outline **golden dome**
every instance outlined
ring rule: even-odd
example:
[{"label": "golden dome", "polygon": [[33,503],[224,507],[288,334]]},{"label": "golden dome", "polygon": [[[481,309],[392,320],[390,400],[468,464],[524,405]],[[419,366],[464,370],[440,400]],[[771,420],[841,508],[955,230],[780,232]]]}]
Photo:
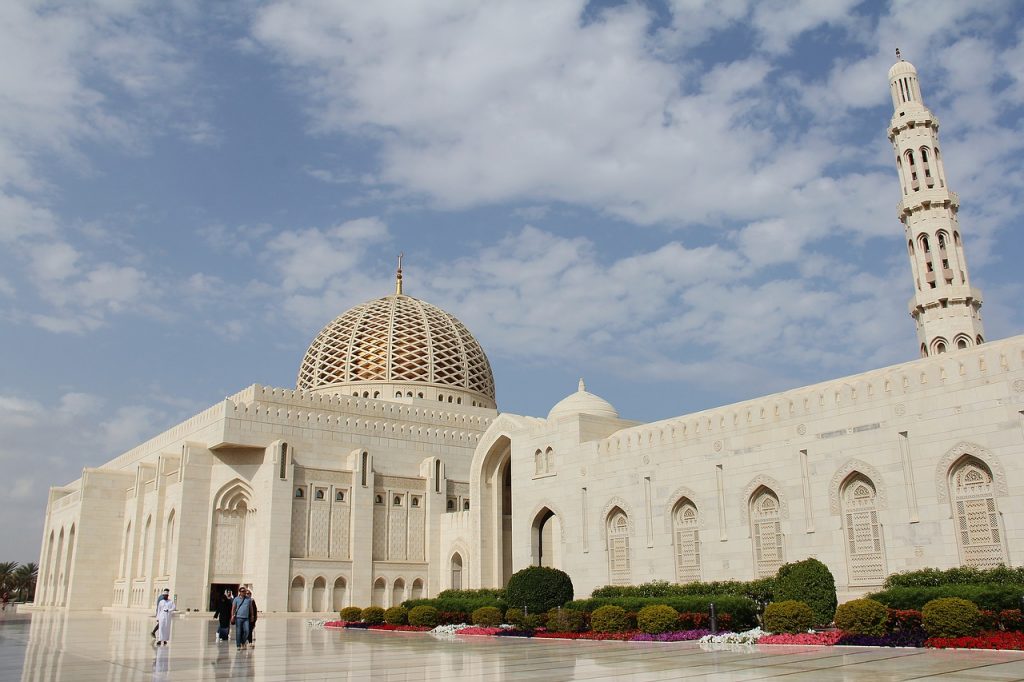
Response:
[{"label": "golden dome", "polygon": [[300,366],[297,383],[299,389],[345,393],[372,385],[371,397],[415,397],[491,408],[495,407],[494,381],[489,362],[480,344],[457,318],[436,306],[401,293],[397,293],[355,306],[325,326],[311,343]]}]

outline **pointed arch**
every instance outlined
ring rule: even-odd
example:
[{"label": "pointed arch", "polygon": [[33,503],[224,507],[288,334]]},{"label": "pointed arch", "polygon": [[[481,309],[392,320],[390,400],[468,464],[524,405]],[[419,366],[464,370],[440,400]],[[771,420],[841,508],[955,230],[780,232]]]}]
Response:
[{"label": "pointed arch", "polygon": [[699,517],[698,508],[691,498],[683,496],[678,499],[671,513],[673,526],[673,542],[677,582],[681,583],[698,582],[701,578],[701,553],[699,531]]},{"label": "pointed arch", "polygon": [[564,540],[564,530],[561,520],[561,516],[551,505],[543,504],[532,514],[531,531],[531,565],[561,568],[561,551]]},{"label": "pointed arch", "polygon": [[250,530],[248,520],[248,516],[256,511],[253,505],[254,495],[250,484],[236,477],[222,486],[214,497],[214,507],[212,516],[211,539],[210,583],[238,583],[245,582],[246,572],[252,564],[245,559],[250,543],[246,541]]},{"label": "pointed arch", "polygon": [[332,610],[337,611],[345,607],[347,594],[347,579],[343,576],[339,576],[334,581],[332,593]]},{"label": "pointed arch", "polygon": [[[692,489],[686,486],[680,486],[673,491],[668,497],[663,509],[664,527],[665,532],[670,533],[673,528],[673,512],[676,509],[681,498],[688,498],[699,509],[705,509],[704,500]],[[705,527],[703,515],[698,520],[699,528],[703,529]]]},{"label": "pointed arch", "polygon": [[605,515],[605,526],[609,573],[609,584],[616,585],[627,585],[632,583],[631,570],[631,550],[630,546],[631,526],[628,515],[622,507],[615,505]]},{"label": "pointed arch", "polygon": [[1008,495],[1008,484],[1003,466],[996,455],[986,448],[976,443],[962,441],[945,452],[942,458],[937,463],[934,475],[938,502],[946,502],[949,498],[949,491],[948,478],[952,465],[964,455],[968,454],[982,461],[988,468],[993,478],[992,485],[993,495],[998,498]]},{"label": "pointed arch", "polygon": [[[779,517],[783,520],[788,520],[789,516],[787,499],[782,493],[783,486],[780,482],[769,476],[761,474],[756,476],[748,482],[744,489],[741,503],[744,509],[748,506],[754,493],[758,488],[763,487],[770,489],[777,499],[779,504]],[[749,522],[748,515],[743,515],[742,522],[745,524]]]},{"label": "pointed arch", "polygon": [[881,585],[887,573],[884,542],[879,516],[877,488],[873,480],[860,471],[853,470],[840,482],[839,492],[841,504],[850,585]]},{"label": "pointed arch", "polygon": [[1000,515],[995,497],[992,471],[986,463],[972,454],[965,453],[950,466],[948,481],[956,539],[960,552],[961,564],[989,570],[1007,562],[1007,550]]},{"label": "pointed arch", "polygon": [[759,485],[750,495],[748,502],[748,512],[750,519],[751,537],[754,560],[755,576],[759,578],[773,576],[785,561],[785,544],[781,524],[781,503],[777,494],[774,490],[764,485]]},{"label": "pointed arch", "polygon": [[841,488],[852,473],[858,472],[870,480],[875,490],[875,507],[880,510],[887,509],[887,496],[881,473],[873,466],[859,459],[851,458],[836,470],[831,480],[829,488],[830,513],[837,516],[843,513],[841,501]]},{"label": "pointed arch", "polygon": [[288,610],[291,612],[303,612],[307,610],[305,606],[305,580],[303,576],[297,574],[290,583]]},{"label": "pointed arch", "polygon": [[384,577],[378,577],[373,584],[371,600],[371,605],[383,608],[386,606],[385,602],[386,598],[387,582]]}]

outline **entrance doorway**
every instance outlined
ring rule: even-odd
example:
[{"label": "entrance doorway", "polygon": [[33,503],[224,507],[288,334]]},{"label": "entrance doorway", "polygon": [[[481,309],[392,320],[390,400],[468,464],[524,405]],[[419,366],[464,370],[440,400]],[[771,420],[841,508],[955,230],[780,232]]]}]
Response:
[{"label": "entrance doorway", "polygon": [[236,595],[239,584],[235,583],[215,583],[210,585],[208,608],[211,612],[216,611],[218,602],[221,596],[224,594],[225,590],[231,590],[232,596]]}]

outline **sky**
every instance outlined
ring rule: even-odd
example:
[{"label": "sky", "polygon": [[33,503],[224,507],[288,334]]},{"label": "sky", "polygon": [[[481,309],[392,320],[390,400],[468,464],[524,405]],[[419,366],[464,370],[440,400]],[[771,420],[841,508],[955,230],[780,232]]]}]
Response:
[{"label": "sky", "polygon": [[913,284],[895,208],[900,196],[887,127],[892,111],[887,78],[896,47],[917,66],[925,102],[938,117],[949,186],[961,195],[960,221],[972,283],[984,291],[983,319],[990,340],[1021,333],[1024,279],[1020,276],[1024,86],[1024,5],[1013,0],[868,2],[855,0],[415,1],[247,0],[10,0],[0,3],[0,367],[0,560],[37,561],[47,491],[253,383],[292,388],[303,353],[319,329],[356,303],[392,293],[397,253],[404,252],[405,292],[456,314],[480,340],[494,368],[499,410],[542,417],[583,378],[627,419],[657,420],[911,360],[918,348],[907,306]]}]

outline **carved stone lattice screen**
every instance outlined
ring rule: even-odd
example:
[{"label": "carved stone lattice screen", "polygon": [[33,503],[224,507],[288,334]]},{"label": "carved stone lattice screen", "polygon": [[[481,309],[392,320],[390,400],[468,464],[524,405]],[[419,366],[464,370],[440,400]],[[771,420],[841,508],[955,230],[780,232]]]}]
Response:
[{"label": "carved stone lattice screen", "polygon": [[757,578],[774,576],[778,569],[784,562],[784,540],[781,528],[780,505],[777,496],[770,490],[763,488],[756,492],[750,506],[751,524],[751,534],[754,546],[755,570]]},{"label": "carved stone lattice screen", "polygon": [[876,506],[876,491],[870,480],[862,476],[855,476],[844,485],[842,493],[843,517],[846,539],[850,584],[876,584],[884,581],[885,573],[884,546]]},{"label": "carved stone lattice screen", "polygon": [[677,579],[679,583],[695,582],[700,580],[700,550],[697,508],[688,500],[684,500],[678,506],[673,516]]},{"label": "carved stone lattice screen", "polygon": [[618,511],[608,520],[608,549],[610,584],[619,585],[626,585],[631,584],[631,575],[629,541],[629,524],[625,513]]},{"label": "carved stone lattice screen", "polygon": [[1005,546],[999,524],[999,517],[993,491],[993,479],[990,470],[980,461],[972,457],[966,457],[953,468],[950,477],[950,496],[953,502],[956,531],[964,565],[982,568],[991,568],[1007,563]]}]

